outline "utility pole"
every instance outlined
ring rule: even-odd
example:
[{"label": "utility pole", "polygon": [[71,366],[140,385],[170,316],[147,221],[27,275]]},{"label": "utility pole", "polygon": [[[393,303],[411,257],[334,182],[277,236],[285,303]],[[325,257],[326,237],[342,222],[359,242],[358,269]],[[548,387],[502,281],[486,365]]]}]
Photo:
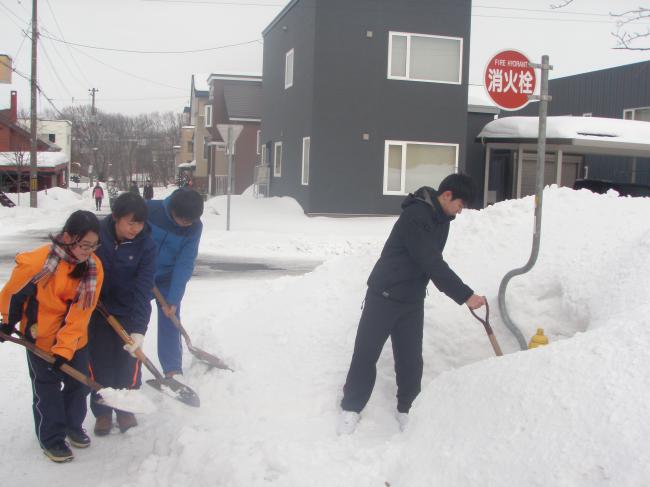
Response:
[{"label": "utility pole", "polygon": [[31,102],[30,125],[30,139],[31,144],[30,151],[30,207],[37,208],[38,175],[37,162],[37,40],[38,36],[37,19],[37,0],[32,0],[32,32],[31,45],[32,49],[31,68]]},{"label": "utility pole", "polygon": [[94,88],[88,90],[91,95],[92,98],[91,113],[93,116],[96,115],[95,102],[95,94],[100,91],[99,90]]}]

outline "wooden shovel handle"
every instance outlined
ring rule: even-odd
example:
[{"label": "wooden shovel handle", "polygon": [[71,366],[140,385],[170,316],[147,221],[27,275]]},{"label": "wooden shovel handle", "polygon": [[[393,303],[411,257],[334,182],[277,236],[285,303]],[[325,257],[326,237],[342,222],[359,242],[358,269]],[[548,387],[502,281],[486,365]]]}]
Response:
[{"label": "wooden shovel handle", "polygon": [[[178,318],[174,314],[169,318],[172,322],[179,330],[188,344],[188,348],[192,347],[191,339]],[[154,286],[153,290],[152,290],[155,298],[160,304],[162,307],[166,307],[170,306],[158,288]]]},{"label": "wooden shovel handle", "polygon": [[[125,343],[129,345],[133,345],[133,340],[120,323],[113,315],[111,315],[102,303],[98,301],[96,309],[99,310],[109,324]],[[164,380],[164,376],[156,368],[146,356],[140,347],[134,351],[136,356],[154,376],[157,380]]]},{"label": "wooden shovel handle", "polygon": [[474,310],[470,309],[470,311],[475,318],[483,324],[494,351],[497,356],[502,356],[503,354],[498,343],[494,334],[492,328],[489,323],[489,306],[486,300],[485,306],[486,308],[486,315],[484,320],[476,314]]},{"label": "wooden shovel handle", "polygon": [[[16,337],[0,332],[0,337],[5,340],[21,345],[40,358],[50,364],[55,364],[55,357],[51,354],[44,351],[38,348],[32,343],[23,338]],[[84,384],[96,392],[97,392],[104,387],[91,378],[69,365],[65,363],[61,365],[60,370],[80,382]]]}]

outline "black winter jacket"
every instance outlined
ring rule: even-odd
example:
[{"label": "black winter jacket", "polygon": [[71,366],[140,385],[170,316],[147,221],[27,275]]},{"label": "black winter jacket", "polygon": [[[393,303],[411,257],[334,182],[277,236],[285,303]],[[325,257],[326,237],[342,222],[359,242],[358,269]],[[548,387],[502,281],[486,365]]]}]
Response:
[{"label": "black winter jacket", "polygon": [[387,298],[407,302],[416,302],[425,299],[427,282],[431,280],[438,289],[459,304],[463,304],[474,292],[450,268],[443,258],[442,254],[448,235],[450,222],[455,218],[446,215],[439,204],[436,191],[427,187],[422,187],[413,194],[409,194],[402,204],[403,211],[394,226],[387,240],[380,256],[371,273],[367,282],[370,290]]}]

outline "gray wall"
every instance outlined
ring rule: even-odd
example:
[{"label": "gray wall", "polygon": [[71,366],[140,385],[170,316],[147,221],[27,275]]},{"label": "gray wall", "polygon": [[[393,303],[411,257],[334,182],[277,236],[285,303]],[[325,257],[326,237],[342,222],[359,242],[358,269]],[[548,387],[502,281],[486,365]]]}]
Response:
[{"label": "gray wall", "polygon": [[[316,0],[316,9],[305,8],[310,2],[300,1],[267,31],[265,39],[263,140],[279,137],[277,128],[284,124],[283,140],[285,155],[282,181],[273,178],[271,192],[275,195],[288,194],[297,198],[308,213],[398,213],[403,196],[383,196],[384,140],[428,141],[459,144],[459,167],[464,169],[467,122],[467,87],[471,1],[464,0]],[[463,38],[462,85],[392,80],[387,79],[388,47],[388,31],[444,35]],[[283,94],[284,53],[292,46],[283,43],[282,35],[290,34],[296,30],[294,87]],[[300,154],[303,135],[311,135],[311,176],[307,194],[304,187],[300,187]],[[302,87],[293,95],[289,92],[301,83],[301,76],[313,82],[313,91]],[[309,50],[311,42],[314,48],[310,58],[300,53]],[[284,96],[287,104],[283,108],[275,98]],[[280,55],[282,59],[278,66],[268,65]],[[364,132],[370,135],[368,142],[362,139]],[[308,95],[313,95],[313,107],[309,102]],[[288,31],[281,31],[281,25],[287,25]],[[372,37],[367,37],[367,31],[372,31]],[[267,81],[267,73],[274,77]]]},{"label": "gray wall", "polygon": [[[302,138],[310,135],[312,131],[312,109],[314,78],[314,47],[316,0],[301,0],[288,10],[286,14],[265,33],[263,59],[262,144],[268,144],[271,179],[271,195],[291,195],[307,210],[309,206],[309,186],[301,186]],[[282,177],[273,178],[273,142],[283,142]],[[293,86],[285,90],[285,54],[294,48],[294,65]]]}]

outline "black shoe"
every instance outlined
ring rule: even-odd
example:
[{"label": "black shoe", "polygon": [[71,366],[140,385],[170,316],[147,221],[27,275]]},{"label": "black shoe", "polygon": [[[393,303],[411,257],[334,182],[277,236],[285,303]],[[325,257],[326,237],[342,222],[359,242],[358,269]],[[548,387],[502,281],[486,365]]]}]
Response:
[{"label": "black shoe", "polygon": [[71,461],[74,459],[74,456],[68,445],[65,441],[61,440],[49,447],[43,447],[43,453],[51,460],[57,463],[63,463]]},{"label": "black shoe", "polygon": [[69,441],[72,446],[76,448],[86,448],[90,446],[91,440],[89,436],[86,433],[84,429],[74,430],[70,429],[66,431],[66,433]]}]

